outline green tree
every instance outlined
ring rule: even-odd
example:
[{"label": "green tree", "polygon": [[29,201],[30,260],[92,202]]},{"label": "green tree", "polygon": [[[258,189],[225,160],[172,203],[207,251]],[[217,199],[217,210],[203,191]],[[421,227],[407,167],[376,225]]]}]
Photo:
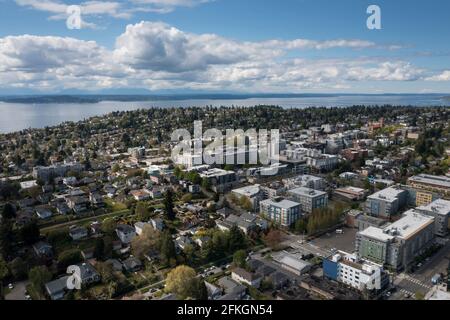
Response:
[{"label": "green tree", "polygon": [[16,217],[16,211],[14,207],[11,203],[6,203],[3,208],[2,212],[2,216],[4,220],[7,220],[12,219]]},{"label": "green tree", "polygon": [[196,299],[201,300],[199,299],[207,300],[207,293],[205,285],[203,280],[198,278],[195,270],[187,266],[183,265],[179,266],[168,273],[166,280],[166,286],[165,290],[176,295],[178,299],[185,299],[189,298]]},{"label": "green tree", "polygon": [[40,231],[38,226],[36,222],[34,221],[23,226],[20,230],[20,234],[21,238],[27,245],[31,245],[39,241],[40,237]]},{"label": "green tree", "polygon": [[4,299],[3,290],[4,280],[8,277],[9,273],[9,270],[7,264],[4,259],[0,256],[0,300],[2,300]]},{"label": "green tree", "polygon": [[247,244],[246,242],[246,238],[243,232],[235,225],[230,229],[229,235],[228,248],[228,252],[233,252],[239,249],[241,249],[246,248]]},{"label": "green tree", "polygon": [[150,219],[150,211],[146,203],[144,202],[138,202],[136,206],[135,213],[139,221],[146,221]]},{"label": "green tree", "polygon": [[44,290],[44,285],[52,279],[52,274],[48,269],[46,266],[39,266],[32,268],[29,272],[28,277],[33,288],[41,294],[43,294]]},{"label": "green tree", "polygon": [[28,270],[28,266],[26,262],[20,257],[18,257],[9,263],[9,268],[11,272],[11,273],[15,280],[23,280],[27,275]]},{"label": "green tree", "polygon": [[191,202],[193,197],[191,193],[188,193],[184,195],[183,196],[181,199],[181,201],[185,202],[183,203],[187,203]]},{"label": "green tree", "polygon": [[246,262],[247,255],[246,251],[241,249],[241,250],[236,251],[233,255],[233,265],[240,268],[244,268],[245,269],[247,265],[247,260]]},{"label": "green tree", "polygon": [[144,259],[145,255],[150,253],[152,251],[158,251],[158,246],[161,240],[161,233],[150,225],[145,225],[143,229],[142,234],[134,238],[131,243],[131,248],[134,256],[138,257],[140,259]]},{"label": "green tree", "polygon": [[79,263],[83,260],[80,249],[69,249],[59,254],[57,262],[60,269],[61,270],[65,270],[68,266],[73,265],[75,265]]},{"label": "green tree", "polygon": [[165,208],[167,219],[172,221],[175,220],[174,201],[174,194],[172,190],[173,189],[168,189],[165,194],[163,203]]},{"label": "green tree", "polygon": [[105,255],[105,243],[103,239],[102,238],[98,238],[97,240],[96,238],[95,245],[93,255],[95,258],[99,260],[104,259]]},{"label": "green tree", "polygon": [[167,264],[176,259],[176,251],[174,242],[170,233],[168,230],[167,230],[162,233],[161,237],[160,248],[161,257],[163,262]]},{"label": "green tree", "polygon": [[0,224],[0,255],[7,259],[12,255],[13,251],[14,234],[12,226],[12,222],[8,220]]}]

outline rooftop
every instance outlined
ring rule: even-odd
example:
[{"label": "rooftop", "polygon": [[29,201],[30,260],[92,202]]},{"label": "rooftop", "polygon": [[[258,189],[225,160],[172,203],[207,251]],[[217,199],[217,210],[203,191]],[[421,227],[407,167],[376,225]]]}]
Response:
[{"label": "rooftop", "polygon": [[310,188],[304,187],[300,187],[288,191],[288,193],[302,196],[311,197],[316,197],[326,195],[327,193],[322,191],[316,190]]},{"label": "rooftop", "polygon": [[384,232],[391,232],[396,233],[401,238],[407,239],[424,228],[430,224],[434,222],[434,218],[427,216],[416,211],[413,209],[406,212],[403,217],[389,226],[384,229]]},{"label": "rooftop", "polygon": [[388,187],[373,194],[368,197],[368,198],[372,199],[376,199],[390,201],[394,201],[400,194],[405,192],[405,190],[398,188],[392,187]]},{"label": "rooftop", "polygon": [[260,185],[256,184],[254,185],[248,186],[232,190],[233,192],[243,196],[250,197],[251,197],[259,193],[260,191]]},{"label": "rooftop", "polygon": [[421,175],[414,176],[410,178],[409,177],[409,181],[417,182],[419,183],[423,183],[441,186],[446,188],[450,188],[450,178],[445,176],[437,176],[425,174],[419,174]]},{"label": "rooftop", "polygon": [[280,201],[275,201],[271,199],[268,199],[263,201],[262,200],[261,204],[266,205],[270,205],[285,209],[289,209],[294,207],[299,206],[299,203],[285,199],[284,199]]},{"label": "rooftop", "polygon": [[449,215],[450,213],[450,200],[438,199],[427,205],[418,207],[417,210],[419,211],[423,211],[434,212],[440,215]]}]

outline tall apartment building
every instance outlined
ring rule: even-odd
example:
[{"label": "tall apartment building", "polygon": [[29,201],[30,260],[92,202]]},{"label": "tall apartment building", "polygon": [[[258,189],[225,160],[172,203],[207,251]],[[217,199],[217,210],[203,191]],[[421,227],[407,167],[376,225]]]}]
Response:
[{"label": "tall apartment building", "polygon": [[420,254],[433,243],[434,237],[434,218],[414,210],[408,210],[401,219],[383,228],[369,227],[364,230],[357,233],[355,244],[357,253],[360,258],[367,259],[376,263],[386,265],[396,270],[405,268]]},{"label": "tall apartment building", "polygon": [[308,213],[312,213],[314,209],[318,209],[326,207],[328,203],[328,194],[325,192],[303,187],[298,188],[287,191],[288,195],[296,202],[300,203],[302,211]]},{"label": "tall apartment building", "polygon": [[263,194],[261,190],[260,185],[257,184],[231,190],[233,194],[240,199],[243,197],[248,199],[252,205],[254,211],[258,211],[259,209],[259,204],[260,202],[263,198]]},{"label": "tall apartment building", "polygon": [[260,211],[261,215],[274,222],[280,225],[285,227],[289,227],[299,219],[301,215],[301,208],[299,203],[284,199],[277,200],[268,199],[260,202]]},{"label": "tall apartment building", "polygon": [[408,198],[408,192],[399,187],[389,187],[373,194],[368,197],[365,206],[365,211],[369,214],[373,216],[388,219],[393,215],[397,214],[400,209],[406,206]]},{"label": "tall apartment building", "polygon": [[429,216],[434,217],[435,221],[435,234],[439,236],[445,237],[448,233],[449,227],[450,205],[450,201],[441,199],[439,199],[429,204],[416,208],[416,210]]},{"label": "tall apartment building", "polygon": [[416,176],[410,177],[408,180],[408,185],[410,185],[417,189],[425,190],[439,193],[446,198],[450,198],[450,177],[442,176],[437,176],[425,174],[421,174]]}]

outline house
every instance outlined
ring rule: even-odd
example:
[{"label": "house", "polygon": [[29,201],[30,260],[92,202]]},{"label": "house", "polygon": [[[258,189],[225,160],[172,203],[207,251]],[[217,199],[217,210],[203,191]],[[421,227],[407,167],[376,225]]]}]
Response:
[{"label": "house", "polygon": [[116,233],[119,238],[123,244],[127,244],[131,243],[131,242],[136,235],[135,229],[132,227],[128,225],[123,224],[119,224],[116,229]]},{"label": "house", "polygon": [[205,284],[208,294],[208,299],[211,300],[216,300],[222,296],[223,292],[223,290],[219,287],[212,284],[206,281],[205,280]]},{"label": "house", "polygon": [[99,274],[95,269],[90,263],[84,263],[77,265],[79,267],[80,271],[80,275],[81,285],[83,286],[87,286],[98,282],[101,280],[101,276]]},{"label": "house", "polygon": [[92,248],[89,248],[81,250],[81,254],[85,260],[88,260],[94,258],[94,256],[95,248],[91,247]]},{"label": "house", "polygon": [[89,203],[89,199],[87,197],[83,196],[75,196],[71,197],[68,197],[66,201],[69,208],[73,210],[75,214],[78,214],[87,211]]},{"label": "house", "polygon": [[222,288],[225,294],[221,297],[216,300],[240,300],[245,296],[247,289],[245,286],[233,280],[229,277],[228,276],[224,276],[217,281],[218,286]]},{"label": "house", "polygon": [[101,233],[101,226],[102,226],[100,222],[96,221],[93,221],[90,225],[90,230],[93,235],[97,235]]},{"label": "house", "polygon": [[153,218],[155,219],[151,219],[150,222],[154,229],[159,230],[157,231],[162,231],[164,228],[164,221],[160,218]]},{"label": "house", "polygon": [[51,300],[59,300],[63,299],[67,291],[67,282],[69,278],[69,276],[64,276],[60,278],[49,282],[45,284],[45,288],[48,295],[50,296]]},{"label": "house", "polygon": [[278,290],[283,288],[284,287],[289,284],[290,281],[288,276],[280,272],[274,272],[276,273],[272,273],[269,277],[269,281],[270,280],[273,286],[273,288]]},{"label": "house", "polygon": [[142,269],[143,265],[141,261],[135,257],[129,257],[129,258],[125,260],[122,262],[123,266],[123,269],[127,272],[136,272]]},{"label": "house", "polygon": [[111,265],[113,270],[118,272],[123,270],[123,265],[119,260],[115,259],[109,259],[105,261],[106,264],[110,264]]},{"label": "house", "polygon": [[175,241],[175,245],[178,250],[184,250],[188,245],[192,245],[193,243],[192,239],[186,236],[179,236]]},{"label": "house", "polygon": [[71,210],[65,202],[57,202],[55,206],[56,206],[56,209],[59,214],[64,215],[68,214],[70,211]]},{"label": "house", "polygon": [[52,216],[52,212],[51,211],[48,207],[45,206],[35,207],[36,216],[37,215],[39,219],[47,219],[51,217]]},{"label": "house", "polygon": [[189,192],[193,194],[197,194],[200,193],[200,186],[197,184],[192,184],[194,185],[189,185],[188,190]]},{"label": "house", "polygon": [[247,271],[241,268],[235,268],[232,272],[232,279],[241,283],[246,284],[250,286],[252,286],[256,288],[259,288],[260,284],[261,284],[262,278],[261,276]]},{"label": "house", "polygon": [[67,177],[63,178],[63,183],[68,186],[75,186],[77,184],[77,180],[75,176],[74,178],[73,176],[71,177]]},{"label": "house", "polygon": [[143,233],[145,226],[152,226],[152,224],[147,222],[136,222],[134,225],[135,231],[137,235],[141,235]]},{"label": "house", "polygon": [[211,238],[207,236],[204,236],[197,238],[193,241],[201,248],[208,242],[212,239]]},{"label": "house", "polygon": [[69,235],[74,241],[80,240],[87,237],[88,236],[88,232],[87,228],[74,226],[70,228]]},{"label": "house", "polygon": [[97,208],[105,207],[105,204],[102,196],[98,193],[90,193],[89,199],[92,205],[93,206]]},{"label": "house", "polygon": [[33,249],[36,254],[39,258],[52,258],[53,254],[53,250],[52,246],[48,243],[43,241],[39,241],[33,245]]},{"label": "house", "polygon": [[133,190],[129,192],[134,198],[137,201],[144,201],[150,199],[150,194],[145,190]]}]

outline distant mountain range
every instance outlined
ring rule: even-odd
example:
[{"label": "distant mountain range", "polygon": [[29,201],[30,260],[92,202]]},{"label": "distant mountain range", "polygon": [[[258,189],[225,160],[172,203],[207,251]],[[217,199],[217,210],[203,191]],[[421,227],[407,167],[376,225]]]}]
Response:
[{"label": "distant mountain range", "polygon": [[44,95],[8,95],[0,96],[0,101],[8,103],[42,104],[59,103],[97,103],[103,101],[138,102],[146,101],[195,100],[229,100],[240,99],[263,98],[298,98],[327,97],[350,96],[431,96],[441,98],[450,101],[450,97],[445,94],[311,94],[307,93],[301,94],[244,94],[222,93],[188,93],[184,94],[66,94]]}]

